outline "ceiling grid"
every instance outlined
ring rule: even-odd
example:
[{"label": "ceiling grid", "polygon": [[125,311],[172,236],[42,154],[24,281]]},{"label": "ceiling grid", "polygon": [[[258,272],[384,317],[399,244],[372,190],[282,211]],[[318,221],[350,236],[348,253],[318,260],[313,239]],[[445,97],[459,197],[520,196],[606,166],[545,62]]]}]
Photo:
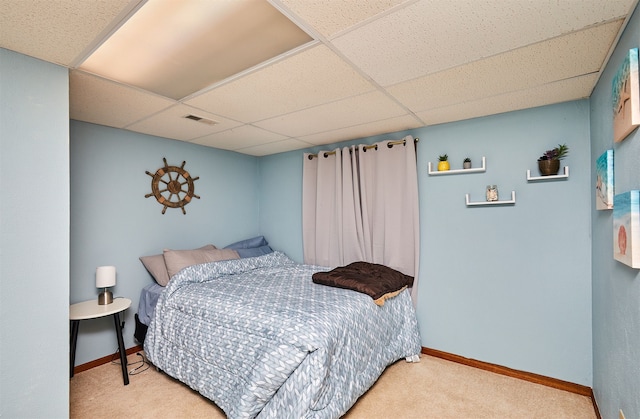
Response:
[{"label": "ceiling grid", "polygon": [[[52,2],[45,0],[3,0],[0,4],[0,47],[70,68],[70,117],[77,120],[259,156],[353,139],[589,97],[638,0],[583,0],[579,1],[477,0],[243,0],[250,7],[240,14],[246,17],[254,10],[274,9],[306,35],[298,46],[267,59],[261,58],[225,78],[176,91],[175,86],[141,87],[101,74],[102,67],[83,69],[82,59],[93,51],[153,2],[144,0],[114,0],[94,2]],[[186,77],[207,75],[206,66],[185,63],[176,63]],[[261,50],[241,39],[225,41],[236,49]],[[217,122],[211,125],[184,118],[191,114]],[[211,20],[229,25],[228,16],[211,15]],[[198,0],[185,0],[180,3],[196,6]],[[168,37],[167,43],[179,43],[177,37]],[[161,53],[170,47],[159,47]],[[150,90],[174,93],[154,93]]]}]

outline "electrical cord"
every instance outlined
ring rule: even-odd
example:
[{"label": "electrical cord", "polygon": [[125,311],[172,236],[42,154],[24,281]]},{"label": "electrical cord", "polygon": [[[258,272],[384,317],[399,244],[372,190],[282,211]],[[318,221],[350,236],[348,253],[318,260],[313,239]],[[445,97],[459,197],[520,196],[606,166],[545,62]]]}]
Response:
[{"label": "electrical cord", "polygon": [[[136,375],[141,373],[147,370],[151,365],[144,355],[139,352],[135,354],[142,359],[128,364],[128,366],[135,366],[133,369],[129,370],[129,375]],[[119,346],[115,351],[113,355],[111,360],[111,364],[116,365],[121,365],[119,352]],[[124,329],[125,322],[122,319],[121,325],[121,329]],[[113,299],[120,299],[125,297],[117,296]]]},{"label": "electrical cord", "polygon": [[146,360],[145,356],[139,352],[136,354],[142,358],[138,361],[134,362],[130,364],[131,366],[138,365],[129,371],[129,375],[136,375],[141,373],[145,371],[150,367],[150,363]]},{"label": "electrical cord", "polygon": [[[137,351],[136,355],[140,357],[140,360],[129,363],[128,362],[128,366],[132,366],[135,367],[128,371],[128,375],[136,375],[141,373],[145,371],[149,368],[151,364],[149,362],[143,354]],[[119,360],[119,347],[112,356],[111,365],[121,365],[121,362]]]}]

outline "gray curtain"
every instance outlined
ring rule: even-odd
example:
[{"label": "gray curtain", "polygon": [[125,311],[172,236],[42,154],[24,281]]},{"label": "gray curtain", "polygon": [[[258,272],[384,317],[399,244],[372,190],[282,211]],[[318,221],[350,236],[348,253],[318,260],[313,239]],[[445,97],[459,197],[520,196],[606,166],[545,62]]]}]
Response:
[{"label": "gray curtain", "polygon": [[416,156],[413,136],[406,136],[401,143],[385,141],[370,145],[363,145],[340,148],[330,151],[321,151],[317,155],[305,154],[303,168],[303,239],[305,263],[332,267],[341,266],[356,261],[364,261],[386,265],[414,277],[412,296],[415,305],[417,291],[419,260],[419,212]]}]

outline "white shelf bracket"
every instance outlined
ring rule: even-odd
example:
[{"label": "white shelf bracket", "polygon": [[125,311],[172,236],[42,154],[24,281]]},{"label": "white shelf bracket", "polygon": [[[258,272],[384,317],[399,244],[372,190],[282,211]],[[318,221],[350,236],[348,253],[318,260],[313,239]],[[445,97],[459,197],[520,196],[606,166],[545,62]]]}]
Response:
[{"label": "white shelf bracket", "polygon": [[446,175],[461,174],[478,173],[486,171],[486,159],[483,155],[482,160],[482,164],[480,168],[460,169],[450,170],[444,171],[432,170],[432,164],[429,160],[428,165],[428,175]]},{"label": "white shelf bracket", "polygon": [[568,178],[569,176],[569,168],[568,166],[564,166],[564,173],[562,174],[557,175],[539,176],[531,176],[531,172],[528,168],[527,173],[527,180],[530,181],[539,181],[544,180],[561,179]]},{"label": "white shelf bracket", "polygon": [[470,202],[470,194],[466,194],[465,198],[465,202],[467,206],[480,206],[503,205],[514,205],[516,202],[515,191],[511,191],[511,200],[486,201],[482,201]]}]

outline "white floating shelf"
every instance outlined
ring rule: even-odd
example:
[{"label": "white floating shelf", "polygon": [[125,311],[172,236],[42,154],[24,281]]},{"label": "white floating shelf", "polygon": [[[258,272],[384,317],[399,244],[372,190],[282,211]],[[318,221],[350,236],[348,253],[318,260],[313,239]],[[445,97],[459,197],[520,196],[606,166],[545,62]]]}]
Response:
[{"label": "white floating shelf", "polygon": [[531,175],[531,171],[527,169],[527,180],[530,181],[540,181],[556,179],[561,179],[568,178],[569,176],[569,168],[568,166],[564,166],[564,174],[554,175],[540,176],[536,176],[532,177]]},{"label": "white floating shelf", "polygon": [[446,175],[461,174],[478,173],[486,171],[486,160],[484,156],[482,158],[482,166],[478,168],[462,169],[449,170],[445,171],[432,170],[432,163],[428,161],[428,175]]},{"label": "white floating shelf", "polygon": [[486,201],[470,202],[470,195],[466,193],[466,206],[478,206],[501,205],[514,205],[516,202],[515,191],[511,191],[511,200]]}]

